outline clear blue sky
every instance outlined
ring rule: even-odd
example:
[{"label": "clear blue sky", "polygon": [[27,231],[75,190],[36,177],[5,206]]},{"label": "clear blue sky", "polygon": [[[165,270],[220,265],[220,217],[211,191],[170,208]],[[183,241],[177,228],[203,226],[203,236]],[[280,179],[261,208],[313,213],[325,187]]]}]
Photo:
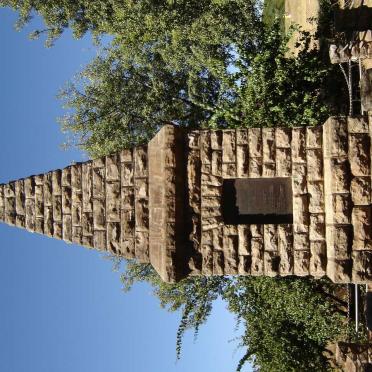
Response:
[{"label": "clear blue sky", "polygon": [[[111,263],[103,259],[102,254],[0,224],[0,371],[5,372],[174,372],[233,372],[243,351],[237,350],[238,342],[232,340],[240,334],[234,330],[235,321],[222,302],[217,302],[209,322],[201,330],[198,340],[194,344],[192,333],[185,336],[182,360],[175,364],[175,340],[180,314],[169,313],[161,309],[157,300],[147,285],[138,285],[128,295],[122,292],[118,273],[113,272]],[[17,15],[9,10],[0,8],[0,183],[65,166],[72,162],[84,159],[83,154],[75,150],[61,151],[60,144],[64,142],[55,118],[63,114],[61,104],[55,97],[60,88],[96,54],[89,37],[75,41],[68,32],[50,49],[44,48],[43,41],[30,41],[27,37],[30,27],[20,33],[14,32],[13,25]],[[32,23],[36,27],[41,23],[37,20]]]}]

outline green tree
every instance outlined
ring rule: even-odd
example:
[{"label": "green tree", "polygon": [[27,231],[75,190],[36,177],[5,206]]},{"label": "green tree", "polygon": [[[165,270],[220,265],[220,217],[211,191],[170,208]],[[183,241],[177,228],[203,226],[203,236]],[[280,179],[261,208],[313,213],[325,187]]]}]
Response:
[{"label": "green tree", "polygon": [[[145,124],[139,124],[141,118],[151,123],[150,134],[161,120],[180,121],[182,125],[218,127],[293,125],[312,125],[322,123],[331,110],[327,102],[327,76],[331,67],[322,61],[315,51],[309,52],[309,37],[305,40],[303,52],[296,57],[290,57],[286,48],[287,36],[282,36],[279,19],[268,29],[262,21],[262,3],[257,0],[193,0],[183,1],[161,0],[58,1],[54,0],[38,1],[0,0],[0,5],[14,7],[20,14],[20,26],[28,21],[34,11],[44,18],[50,42],[67,27],[71,27],[78,38],[88,31],[97,36],[107,34],[113,35],[112,46],[81,75],[82,81],[68,88],[65,95],[67,105],[76,110],[77,115],[64,120],[76,134],[78,127],[84,134],[82,144],[92,130],[85,125],[88,114],[103,124],[99,126],[101,133],[109,134],[107,122],[115,122],[112,126],[115,132],[130,134],[129,142],[136,138]],[[122,108],[114,113],[106,109],[109,103],[98,103],[97,94],[102,95],[102,89],[117,89],[118,83],[120,88],[114,101],[130,104],[126,112]],[[142,111],[135,121],[136,112],[129,107],[144,107],[144,101],[149,109]],[[109,79],[107,75],[112,70],[117,78]],[[96,137],[101,144],[104,135],[100,135]],[[148,93],[144,100],[145,93],[140,93],[143,88]],[[117,82],[119,78],[124,79],[126,83]],[[132,138],[134,129],[137,125],[136,135]],[[68,95],[73,91],[81,95]],[[92,136],[88,146],[95,140]],[[96,148],[93,153],[101,154]],[[155,94],[150,100],[150,92]]]},{"label": "green tree", "polygon": [[292,277],[282,278],[254,277],[201,277],[187,278],[176,284],[164,283],[150,265],[143,265],[130,260],[122,277],[124,289],[129,290],[137,281],[148,281],[154,289],[154,294],[159,298],[161,306],[171,311],[181,310],[182,317],[177,335],[177,352],[179,357],[181,352],[182,336],[186,330],[192,329],[197,333],[210,314],[215,299],[219,297],[226,301],[229,310],[237,316],[237,322],[243,324],[244,332],[240,339],[240,346],[247,351],[237,367],[238,372],[249,360],[256,369],[264,372],[311,371],[317,372],[331,370],[329,360],[325,350],[328,342],[333,342],[346,336],[347,328],[345,324],[346,315],[344,311],[346,304],[334,294],[338,286],[327,280],[319,280]]},{"label": "green tree", "polygon": [[327,77],[331,69],[319,59],[317,51],[309,50],[309,35],[304,35],[303,49],[296,57],[287,55],[286,43],[288,38],[281,35],[278,22],[269,30],[261,29],[259,41],[251,41],[254,46],[232,53],[230,57],[221,61],[223,68],[212,66],[211,61],[200,62],[193,60],[182,66],[173,66],[171,61],[166,61],[161,50],[144,49],[139,60],[130,51],[119,46],[110,46],[78,76],[76,81],[68,85],[61,95],[70,111],[62,120],[64,130],[77,134],[76,143],[80,144],[93,156],[101,155],[131,144],[138,143],[151,137],[158,128],[166,122],[173,122],[190,128],[201,127],[217,128],[234,127],[312,125],[322,123],[331,112],[325,98]]}]

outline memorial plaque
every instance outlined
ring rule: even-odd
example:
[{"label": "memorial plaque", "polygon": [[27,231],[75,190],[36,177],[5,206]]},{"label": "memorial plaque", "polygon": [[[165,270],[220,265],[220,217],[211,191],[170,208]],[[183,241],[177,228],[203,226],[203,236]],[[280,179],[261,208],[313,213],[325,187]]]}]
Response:
[{"label": "memorial plaque", "polygon": [[293,223],[293,217],[292,192],[291,178],[253,178],[249,179],[245,179],[225,180],[223,192],[223,209],[225,222],[229,224],[258,224]]}]

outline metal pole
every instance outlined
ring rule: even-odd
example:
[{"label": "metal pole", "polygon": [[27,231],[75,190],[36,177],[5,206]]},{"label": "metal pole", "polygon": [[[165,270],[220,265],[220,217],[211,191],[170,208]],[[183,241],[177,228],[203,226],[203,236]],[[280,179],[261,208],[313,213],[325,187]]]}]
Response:
[{"label": "metal pole", "polygon": [[[361,58],[358,59],[359,69],[359,81],[360,93],[361,91],[361,85],[363,76],[362,71],[362,67]],[[365,114],[364,113],[364,109],[362,101],[362,98],[360,94],[361,106],[361,115]]]},{"label": "metal pole", "polygon": [[358,284],[355,284],[355,331],[358,336],[359,320],[359,314],[358,293]]}]

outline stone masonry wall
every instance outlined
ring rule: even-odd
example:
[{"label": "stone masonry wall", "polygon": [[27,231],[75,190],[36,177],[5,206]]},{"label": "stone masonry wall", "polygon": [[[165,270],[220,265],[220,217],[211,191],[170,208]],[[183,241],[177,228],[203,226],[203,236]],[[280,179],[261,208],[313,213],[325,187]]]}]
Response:
[{"label": "stone masonry wall", "polygon": [[[193,274],[214,275],[232,274],[247,275],[307,275],[322,276],[325,272],[325,240],[322,153],[322,127],[289,129],[283,128],[254,128],[233,130],[193,132],[189,134],[188,178],[189,192],[189,201],[193,211],[194,231],[193,237],[195,253],[189,262]],[[294,224],[238,225],[224,225],[222,214],[222,187],[224,179],[243,178],[249,177],[291,177],[294,196]]]},{"label": "stone masonry wall", "polygon": [[325,184],[326,190],[327,253],[328,257],[327,275],[335,282],[347,283],[351,281],[355,283],[364,283],[372,280],[372,252],[371,229],[371,142],[372,120],[367,121],[353,118],[331,118],[325,123],[324,140],[325,171],[327,176]]},{"label": "stone masonry wall", "polygon": [[[0,185],[0,220],[31,231],[151,264],[165,281],[174,282],[188,275],[250,275],[285,276],[289,275],[321,277],[326,275],[335,282],[372,283],[372,275],[371,148],[372,118],[330,118],[323,126],[290,128],[259,128],[191,131],[187,133],[177,126],[165,125],[147,146],[124,150],[116,154],[39,175]],[[289,178],[292,188],[293,224],[224,224],[222,192],[224,180],[251,178]]]},{"label": "stone masonry wall", "polygon": [[[371,193],[371,145],[372,121],[361,118],[330,118],[323,126],[287,129],[283,128],[255,128],[215,131],[196,131],[189,134],[188,153],[188,173],[189,203],[192,211],[193,229],[193,252],[189,264],[192,275],[255,275],[282,276],[289,275],[321,277],[327,275],[335,282],[351,282],[364,283],[372,281]],[[222,186],[225,178],[290,177],[292,182],[293,200],[293,224],[248,224],[230,225],[224,224],[222,212]]]},{"label": "stone masonry wall", "polygon": [[120,153],[94,160],[69,166],[61,170],[57,170],[15,181],[0,186],[0,219],[8,224],[27,229],[27,230],[91,248],[94,248],[130,258],[136,258],[144,262],[149,262],[148,235],[148,188],[147,147],[139,147],[132,150],[124,150]]}]

